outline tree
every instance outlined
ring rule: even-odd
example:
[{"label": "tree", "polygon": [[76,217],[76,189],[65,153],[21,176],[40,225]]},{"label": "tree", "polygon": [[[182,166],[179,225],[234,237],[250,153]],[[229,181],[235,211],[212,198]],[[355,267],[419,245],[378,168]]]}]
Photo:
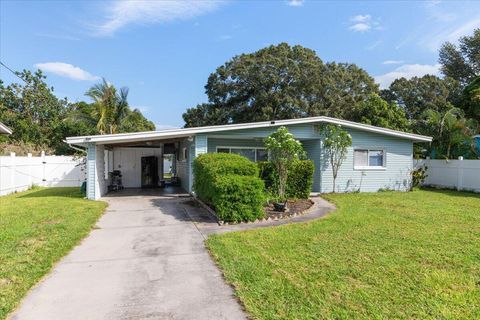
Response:
[{"label": "tree", "polygon": [[253,53],[236,56],[218,68],[209,77],[205,87],[209,102],[187,110],[183,117],[187,126],[198,126],[218,124],[238,123],[273,120],[321,115],[326,115],[342,117],[349,112],[352,106],[361,101],[373,92],[378,92],[378,88],[373,79],[363,70],[352,64],[323,63],[313,50],[299,46],[290,46],[284,43],[274,46],[270,46]]},{"label": "tree", "polygon": [[426,75],[422,77],[414,77],[410,79],[401,78],[393,81],[388,90],[382,91],[382,97],[389,103],[394,102],[404,108],[407,118],[414,122],[421,119],[425,111],[430,109],[435,111],[444,112],[460,101],[461,90],[459,82],[451,78],[442,79],[436,76],[430,75]]},{"label": "tree", "polygon": [[463,91],[461,107],[465,112],[466,116],[471,118],[480,123],[480,76],[474,79],[471,83],[467,85]]},{"label": "tree", "polygon": [[266,138],[264,142],[265,146],[269,153],[270,160],[274,166],[276,173],[278,176],[278,196],[281,201],[286,201],[285,194],[288,176],[289,171],[294,160],[297,160],[304,155],[304,151],[300,142],[294,138],[287,128],[282,126]]},{"label": "tree", "polygon": [[459,39],[459,45],[457,46],[449,42],[445,42],[442,46],[439,52],[439,61],[442,66],[441,70],[444,75],[459,81],[464,86],[471,82],[475,77],[480,76],[480,29],[475,29],[472,36],[464,36]]},{"label": "tree", "polygon": [[309,105],[308,116],[315,116],[322,115],[344,119],[348,119],[350,112],[351,114],[352,107],[366,100],[372,94],[379,94],[378,86],[370,75],[364,70],[354,64],[344,63],[333,63],[326,63],[324,74],[320,75],[322,82],[319,86],[315,87],[315,93]]},{"label": "tree", "polygon": [[[101,134],[111,134],[123,132],[133,132],[154,130],[155,126],[152,122],[146,119],[138,109],[132,111],[129,107],[127,99],[128,95],[128,88],[124,87],[118,91],[114,86],[103,79],[102,82],[91,87],[85,94],[93,100],[90,116],[96,121],[97,130]],[[85,118],[88,116],[81,112],[81,116]]]},{"label": "tree", "polygon": [[354,121],[376,126],[405,131],[409,128],[409,122],[406,117],[405,111],[394,102],[388,103],[377,94],[371,94],[366,100],[356,105],[348,116],[344,117],[348,120]]},{"label": "tree", "polygon": [[63,119],[66,115],[68,103],[66,99],[58,99],[54,94],[53,88],[48,86],[45,80],[46,78],[40,70],[33,73],[27,70],[21,71],[16,74],[25,81],[18,83],[12,83],[6,87],[0,79],[0,120],[13,129],[13,134],[7,138],[10,143],[19,143],[29,145],[29,144],[46,149],[48,151],[57,149],[59,145],[63,144],[62,138],[64,127]]},{"label": "tree", "polygon": [[434,157],[449,159],[455,158],[459,155],[464,155],[470,153],[472,150],[472,137],[475,124],[470,120],[464,118],[462,109],[457,108],[452,108],[444,112],[441,112],[433,110],[427,110],[424,115],[423,129],[424,133],[432,136],[433,140],[431,146],[434,152]]},{"label": "tree", "polygon": [[330,124],[325,126],[321,130],[324,139],[323,144],[324,150],[329,162],[332,169],[333,183],[332,190],[334,194],[336,190],[336,179],[340,168],[347,155],[348,149],[352,144],[352,139],[349,133],[341,128],[340,126]]}]

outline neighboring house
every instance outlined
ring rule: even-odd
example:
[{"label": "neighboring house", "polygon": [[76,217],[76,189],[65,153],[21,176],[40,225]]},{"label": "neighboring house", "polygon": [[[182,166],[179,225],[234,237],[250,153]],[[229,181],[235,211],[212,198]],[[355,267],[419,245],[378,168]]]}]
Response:
[{"label": "neighboring house", "polygon": [[12,130],[2,123],[0,121],[0,135],[8,135],[12,134]]},{"label": "neighboring house", "polygon": [[178,176],[184,189],[191,192],[193,183],[192,164],[195,157],[203,153],[226,152],[238,153],[254,161],[267,160],[268,156],[262,140],[281,126],[285,126],[303,145],[308,157],[315,163],[314,181],[312,191],[323,193],[332,192],[332,171],[322,149],[322,138],[319,132],[319,126],[326,124],[340,125],[351,134],[353,143],[344,162],[339,171],[336,183],[338,192],[363,191],[375,192],[381,189],[408,190],[411,179],[413,148],[413,142],[430,142],[433,138],[327,117],[311,117],[297,119],[191,128],[175,129],[147,132],[75,137],[67,138],[66,143],[87,148],[87,196],[91,199],[98,199],[107,192],[108,172],[119,169],[122,173],[124,186],[137,188],[142,186],[143,170],[147,170],[151,165],[145,166],[146,160],[141,158],[155,156],[158,161],[158,173],[162,172],[162,154],[175,152],[176,156],[172,164],[174,174]]},{"label": "neighboring house", "polygon": [[473,136],[473,139],[477,154],[480,155],[480,135],[477,135]]}]

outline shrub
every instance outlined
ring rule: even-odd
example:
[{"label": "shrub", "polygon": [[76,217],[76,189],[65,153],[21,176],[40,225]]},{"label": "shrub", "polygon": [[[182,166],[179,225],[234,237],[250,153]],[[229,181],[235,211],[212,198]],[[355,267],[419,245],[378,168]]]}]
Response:
[{"label": "shrub", "polygon": [[193,163],[194,181],[194,189],[197,196],[203,201],[214,208],[217,214],[219,219],[228,222],[252,221],[263,216],[262,206],[264,199],[264,183],[258,176],[258,167],[252,162],[246,158],[239,155],[233,154],[214,153],[212,154],[203,154],[196,158]]},{"label": "shrub", "polygon": [[246,158],[236,154],[216,153],[212,153],[208,154],[203,154],[196,158],[193,163],[194,181],[193,187],[197,196],[206,203],[211,204],[215,195],[215,193],[212,187],[212,183],[217,176],[224,175],[257,176],[258,174],[258,169],[256,165]]},{"label": "shrub", "polygon": [[[309,197],[313,183],[314,163],[310,160],[298,160],[293,162],[288,176],[286,190],[286,196],[289,198],[298,198],[305,199]],[[257,164],[259,168],[259,176],[264,181],[267,192],[275,193],[277,186],[277,176],[275,173],[275,168],[271,162],[258,162]]]},{"label": "shrub", "polygon": [[231,222],[252,221],[263,217],[264,189],[264,184],[262,180],[257,177],[251,176],[228,175],[217,177],[213,183],[214,195],[212,204],[219,219],[225,221]]}]

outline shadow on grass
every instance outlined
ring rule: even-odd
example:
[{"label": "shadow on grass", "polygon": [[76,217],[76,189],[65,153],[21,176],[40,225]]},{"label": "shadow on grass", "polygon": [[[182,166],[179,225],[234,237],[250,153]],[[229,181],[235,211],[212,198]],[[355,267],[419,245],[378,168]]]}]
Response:
[{"label": "shadow on grass", "polygon": [[80,191],[80,187],[51,187],[53,188],[48,188],[34,189],[18,195],[18,198],[29,198],[50,197],[56,197],[79,198],[84,198]]},{"label": "shadow on grass", "polygon": [[446,195],[456,197],[461,197],[466,198],[464,197],[475,198],[480,199],[480,193],[476,193],[472,191],[459,191],[452,189],[444,189],[429,187],[421,187],[420,190],[432,192]]}]

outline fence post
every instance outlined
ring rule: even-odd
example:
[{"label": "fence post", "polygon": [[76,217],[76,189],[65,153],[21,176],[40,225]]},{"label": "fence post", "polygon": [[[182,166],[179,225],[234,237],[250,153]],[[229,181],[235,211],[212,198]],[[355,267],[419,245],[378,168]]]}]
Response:
[{"label": "fence post", "polygon": [[32,169],[32,155],[31,153],[27,153],[28,163],[28,182],[29,188],[33,187]]},{"label": "fence post", "polygon": [[457,190],[459,191],[463,189],[463,156],[459,156],[458,159],[459,160],[457,163]]},{"label": "fence post", "polygon": [[11,161],[10,169],[11,173],[11,178],[12,192],[15,192],[16,190],[15,176],[16,170],[15,158],[16,156],[15,152],[12,152],[10,153]]},{"label": "fence post", "polygon": [[42,181],[41,185],[44,186],[46,186],[46,166],[45,155],[45,151],[41,151],[42,170]]}]

